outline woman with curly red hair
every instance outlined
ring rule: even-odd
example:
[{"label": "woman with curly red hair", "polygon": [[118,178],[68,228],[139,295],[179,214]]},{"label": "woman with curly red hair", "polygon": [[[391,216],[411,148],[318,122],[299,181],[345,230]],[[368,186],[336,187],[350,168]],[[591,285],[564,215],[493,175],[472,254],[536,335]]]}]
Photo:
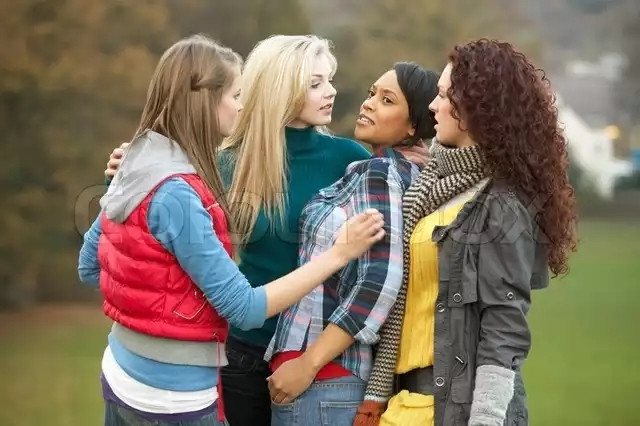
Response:
[{"label": "woman with curly red hair", "polygon": [[404,277],[397,303],[383,328],[364,402],[355,421],[355,425],[528,425],[526,401],[520,370],[532,344],[526,317],[531,301],[531,290],[547,287],[550,274],[557,275],[568,272],[568,254],[576,249],[576,214],[573,190],[569,182],[567,144],[559,125],[554,96],[543,73],[509,43],[483,39],[455,46],[440,78],[438,95],[430,105],[437,122],[431,160],[404,195]]}]

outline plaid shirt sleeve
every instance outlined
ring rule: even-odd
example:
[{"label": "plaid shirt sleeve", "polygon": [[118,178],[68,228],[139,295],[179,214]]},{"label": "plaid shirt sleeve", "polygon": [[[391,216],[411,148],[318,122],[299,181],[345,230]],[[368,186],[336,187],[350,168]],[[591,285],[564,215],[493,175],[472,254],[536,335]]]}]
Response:
[{"label": "plaid shirt sleeve", "polygon": [[353,209],[352,214],[356,214],[370,208],[378,209],[384,216],[386,236],[356,261],[356,279],[347,280],[343,285],[349,286],[346,296],[330,317],[329,321],[340,327],[360,342],[366,344],[375,344],[378,339],[378,331],[386,319],[395,301],[401,285],[403,264],[402,259],[402,198],[404,191],[397,174],[388,163],[375,163],[365,173],[352,196],[351,205]]}]

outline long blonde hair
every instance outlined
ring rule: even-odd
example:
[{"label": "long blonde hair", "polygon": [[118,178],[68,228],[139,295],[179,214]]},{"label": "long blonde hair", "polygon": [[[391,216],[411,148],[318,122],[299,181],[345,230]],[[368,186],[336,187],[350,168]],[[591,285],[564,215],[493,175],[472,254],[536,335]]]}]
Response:
[{"label": "long blonde hair", "polygon": [[259,42],[247,57],[242,78],[242,101],[244,106],[234,130],[223,144],[223,149],[229,150],[235,164],[233,179],[228,195],[241,246],[246,243],[255,225],[259,212],[262,207],[270,223],[274,224],[276,217],[283,223],[287,191],[286,184],[287,165],[284,127],[298,117],[302,110],[311,84],[314,60],[319,55],[324,54],[330,60],[334,73],[338,65],[328,41],[312,35],[296,36],[276,35]]},{"label": "long blonde hair", "polygon": [[193,35],[180,40],[165,51],[156,67],[148,89],[146,102],[135,138],[149,129],[161,134],[173,140],[181,146],[199,175],[213,193],[228,218],[232,223],[217,164],[217,151],[223,139],[216,111],[224,93],[232,85],[235,78],[239,75],[242,59],[238,54],[203,35]]}]

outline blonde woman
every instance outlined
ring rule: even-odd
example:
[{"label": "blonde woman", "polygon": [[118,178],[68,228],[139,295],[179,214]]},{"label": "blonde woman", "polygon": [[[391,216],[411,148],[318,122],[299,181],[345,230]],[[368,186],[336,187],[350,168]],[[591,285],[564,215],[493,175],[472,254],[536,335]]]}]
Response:
[{"label": "blonde woman", "polygon": [[[337,66],[328,41],[314,36],[293,36],[277,35],[259,42],[247,58],[243,74],[242,97],[244,109],[231,136],[226,140],[220,158],[222,177],[230,189],[228,195],[241,246],[240,268],[253,285],[261,285],[296,268],[298,264],[298,223],[303,206],[321,189],[330,185],[342,177],[349,163],[371,157],[369,152],[354,141],[329,135],[323,130],[331,121],[336,92],[332,82]],[[231,328],[228,350],[229,365],[223,369],[222,378],[225,385],[227,410],[231,424],[240,425],[270,425],[271,403],[267,382],[271,371],[263,355],[276,329],[277,317],[266,321],[263,327],[249,331]]]},{"label": "blonde woman", "polygon": [[104,425],[109,426],[131,426],[145,424],[207,426],[226,425],[218,376],[220,366],[226,363],[224,353],[229,323],[243,329],[261,326],[264,321],[297,301],[322,281],[360,255],[384,235],[381,214],[371,211],[349,220],[349,242],[345,226],[338,235],[332,252],[263,287],[252,288],[233,262],[227,218],[228,209],[216,164],[216,151],[223,137],[228,135],[242,106],[238,101],[241,59],[236,53],[203,36],[194,36],[179,41],[164,53],[151,80],[139,127],[107,194],[101,200],[102,211],[85,236],[79,259],[78,273],[83,282],[99,286],[104,298],[104,312],[114,323],[102,361],[102,386],[106,407]]}]

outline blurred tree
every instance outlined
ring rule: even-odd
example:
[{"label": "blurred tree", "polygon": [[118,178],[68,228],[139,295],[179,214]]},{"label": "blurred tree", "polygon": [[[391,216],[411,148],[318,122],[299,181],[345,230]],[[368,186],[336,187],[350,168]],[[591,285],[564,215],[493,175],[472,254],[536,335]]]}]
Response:
[{"label": "blurred tree", "polygon": [[216,0],[205,1],[201,0],[169,0],[169,8],[171,12],[173,22],[183,35],[193,32],[202,32],[222,43],[231,47],[243,56],[248,52],[255,42],[255,19],[250,11],[253,0],[236,0],[232,1]]},{"label": "blurred tree", "polygon": [[[101,172],[109,148],[113,142],[131,134],[144,99],[147,84],[158,55],[176,36],[169,23],[169,13],[163,2],[153,1],[136,2],[87,0],[29,0],[9,5],[6,1],[0,5],[0,36],[4,42],[0,45],[0,125],[3,137],[0,152],[6,163],[0,172],[1,189],[4,207],[0,214],[0,299],[7,305],[24,305],[42,297],[53,297],[62,292],[67,298],[79,292],[76,275],[78,235],[74,213],[76,197],[87,187],[101,182]],[[88,215],[87,206],[80,207]]]},{"label": "blurred tree", "polygon": [[603,11],[608,7],[614,3],[618,2],[620,0],[567,0],[568,4],[573,7],[581,11],[588,13],[599,13]]},{"label": "blurred tree", "polygon": [[310,33],[309,17],[303,3],[298,0],[254,0],[252,9],[256,15],[257,29],[257,41],[274,34],[306,34]]},{"label": "blurred tree", "polygon": [[335,115],[342,118],[331,126],[336,132],[348,135],[352,133],[355,116],[368,88],[380,74],[389,69],[395,61],[407,60],[414,61],[439,73],[445,65],[448,52],[455,44],[481,37],[502,38],[510,41],[529,54],[538,57],[537,39],[527,32],[527,22],[520,16],[517,4],[508,0],[489,0],[481,2],[473,0],[451,0],[446,4],[414,0],[349,0],[353,3],[360,1],[360,13],[352,24],[334,36],[337,55],[340,63],[336,81],[339,92]]},{"label": "blurred tree", "polygon": [[176,26],[185,34],[195,31],[202,31],[219,41],[231,47],[245,57],[256,42],[273,34],[306,34],[310,32],[308,13],[302,1],[298,0],[236,0],[232,2],[224,0],[169,0],[169,7]]},{"label": "blurred tree", "polygon": [[532,20],[537,31],[542,39],[548,47],[545,51],[545,62],[548,69],[554,74],[562,74],[568,61],[575,60],[598,61],[604,53],[616,51],[619,45],[620,11],[622,5],[626,2],[635,0],[516,0]]},{"label": "blurred tree", "polygon": [[97,212],[96,200],[104,191],[102,171],[111,148],[132,136],[144,103],[148,82],[160,54],[179,37],[194,33],[206,33],[244,54],[260,39],[272,33],[307,33],[309,29],[304,7],[297,0],[237,0],[233,2],[221,0],[139,0],[135,2],[120,0],[26,0],[18,3],[4,2],[0,4],[0,124],[2,135],[0,154],[6,161],[0,173],[0,191],[4,204],[0,217],[0,306],[24,306],[39,300],[61,299],[68,300],[93,294],[77,285],[76,265],[81,233],[86,230]]},{"label": "blurred tree", "polygon": [[625,5],[620,14],[621,39],[620,41],[621,49],[626,57],[626,64],[617,88],[617,96],[623,115],[619,120],[633,133],[631,136],[633,149],[640,150],[640,3],[636,0],[628,0]]}]

